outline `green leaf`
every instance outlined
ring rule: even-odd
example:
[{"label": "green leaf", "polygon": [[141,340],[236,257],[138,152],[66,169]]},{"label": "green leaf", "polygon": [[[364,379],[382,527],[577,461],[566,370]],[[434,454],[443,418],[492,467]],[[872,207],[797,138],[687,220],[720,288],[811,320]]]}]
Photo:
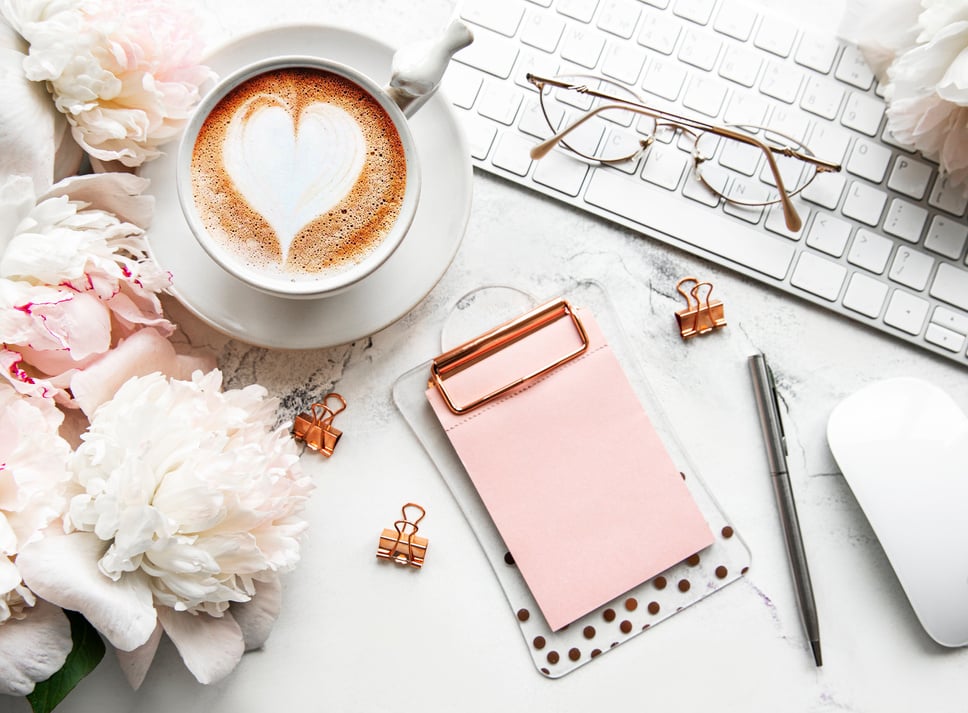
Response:
[{"label": "green leaf", "polygon": [[96,630],[80,613],[64,610],[70,622],[73,646],[62,668],[45,681],[37,684],[34,691],[26,697],[35,713],[50,713],[70,692],[76,685],[98,665],[105,653],[105,645]]}]

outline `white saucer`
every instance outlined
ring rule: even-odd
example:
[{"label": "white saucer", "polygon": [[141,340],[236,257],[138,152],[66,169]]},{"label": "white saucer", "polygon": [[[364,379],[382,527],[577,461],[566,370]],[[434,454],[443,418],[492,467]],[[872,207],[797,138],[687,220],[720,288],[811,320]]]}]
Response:
[{"label": "white saucer", "polygon": [[[446,100],[438,95],[430,99],[410,121],[418,152],[422,181],[420,201],[411,229],[399,248],[379,269],[358,284],[334,296],[311,300],[289,300],[255,291],[223,270],[200,248],[180,210],[175,183],[175,144],[169,145],[167,154],[145,165],[140,173],[151,180],[150,192],[156,197],[155,215],[147,236],[151,253],[159,265],[173,275],[173,295],[193,313],[214,328],[240,340],[259,346],[284,349],[322,348],[350,342],[373,333],[401,318],[427,295],[446,270],[458,250],[470,212],[472,170],[466,140]],[[383,85],[388,80],[393,49],[369,37],[341,28],[302,25],[276,28],[245,36],[217,49],[205,63],[221,76],[261,58],[284,54],[301,54],[325,57],[353,66]]]}]

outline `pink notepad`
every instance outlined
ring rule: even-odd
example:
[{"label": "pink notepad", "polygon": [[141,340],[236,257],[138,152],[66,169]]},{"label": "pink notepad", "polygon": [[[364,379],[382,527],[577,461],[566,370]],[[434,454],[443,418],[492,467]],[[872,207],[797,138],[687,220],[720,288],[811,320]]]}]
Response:
[{"label": "pink notepad", "polygon": [[[555,631],[713,543],[712,533],[591,314],[578,312],[589,341],[587,352],[543,376],[529,381],[496,400],[460,416],[450,412],[435,385],[429,388],[426,395],[549,625]],[[574,347],[580,340],[570,320],[560,319],[448,379],[448,392],[461,403],[532,371]]]}]

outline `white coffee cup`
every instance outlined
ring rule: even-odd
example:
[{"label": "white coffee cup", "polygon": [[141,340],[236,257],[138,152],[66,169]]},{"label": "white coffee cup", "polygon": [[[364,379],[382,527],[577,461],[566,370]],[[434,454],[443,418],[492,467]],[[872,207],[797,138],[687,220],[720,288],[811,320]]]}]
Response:
[{"label": "white coffee cup", "polygon": [[[176,182],[181,209],[197,241],[214,261],[232,275],[259,291],[286,298],[316,298],[335,294],[359,282],[385,262],[405,238],[416,212],[420,190],[420,171],[416,148],[407,120],[435,90],[452,54],[473,40],[469,30],[457,20],[435,43],[400,50],[394,57],[390,86],[383,87],[353,68],[327,59],[305,56],[272,57],[242,68],[222,79],[201,101],[182,136],[176,163]],[[305,100],[311,87],[322,96]],[[331,98],[324,96],[330,87],[335,88]]]}]

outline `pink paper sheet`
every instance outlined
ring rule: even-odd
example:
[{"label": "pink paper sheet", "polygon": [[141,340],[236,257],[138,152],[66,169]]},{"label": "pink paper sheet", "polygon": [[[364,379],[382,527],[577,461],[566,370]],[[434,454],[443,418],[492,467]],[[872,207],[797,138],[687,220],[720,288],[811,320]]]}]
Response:
[{"label": "pink paper sheet", "polygon": [[[450,413],[435,386],[427,389],[427,396],[551,629],[555,631],[711,544],[713,535],[591,314],[579,312],[590,341],[586,354],[492,402],[461,416]],[[488,392],[573,347],[578,336],[569,320],[562,319],[448,380],[447,385],[459,402],[462,395]]]}]

